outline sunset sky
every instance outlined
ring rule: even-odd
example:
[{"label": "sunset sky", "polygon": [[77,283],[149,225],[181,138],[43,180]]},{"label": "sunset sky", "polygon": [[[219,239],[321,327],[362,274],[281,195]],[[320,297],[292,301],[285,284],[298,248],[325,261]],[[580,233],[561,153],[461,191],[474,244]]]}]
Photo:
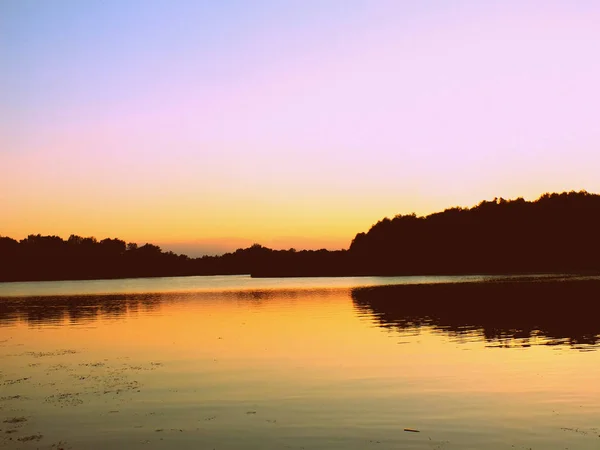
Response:
[{"label": "sunset sky", "polygon": [[546,191],[582,190],[600,192],[600,1],[448,1],[354,0],[252,1],[0,0],[0,235],[21,239],[30,233],[115,237],[195,255],[220,253],[257,242],[273,248],[347,248],[354,235],[386,216],[408,213],[425,214],[453,206],[469,206],[494,197],[534,199]]}]

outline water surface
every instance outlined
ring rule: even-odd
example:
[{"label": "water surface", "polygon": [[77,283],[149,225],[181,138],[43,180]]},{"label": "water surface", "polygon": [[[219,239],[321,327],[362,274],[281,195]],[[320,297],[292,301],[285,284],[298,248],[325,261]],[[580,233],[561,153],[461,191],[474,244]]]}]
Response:
[{"label": "water surface", "polygon": [[[76,295],[120,293],[137,293],[198,292],[264,290],[316,289],[347,288],[386,285],[411,284],[456,283],[504,279],[506,276],[490,275],[425,276],[378,277],[374,276],[354,277],[309,277],[287,278],[253,278],[248,275],[230,275],[228,276],[202,276],[139,278],[100,280],[77,280],[30,282],[12,282],[0,283],[0,297],[17,296]],[[541,278],[556,277],[561,275],[542,275],[516,276],[512,278]]]},{"label": "water surface", "polygon": [[[247,281],[247,277],[220,278],[221,287],[214,287],[215,277],[194,280],[166,279],[39,283],[8,283],[0,288],[0,447],[7,448],[104,448],[313,449],[600,449],[600,353],[596,350],[600,327],[592,317],[594,303],[583,303],[581,289],[565,284],[546,295],[546,301],[565,301],[545,308],[538,297],[530,301],[538,313],[500,312],[503,299],[508,310],[539,291],[511,291],[510,296],[488,280],[453,278],[449,281],[478,281],[489,286],[475,291],[441,284],[428,290],[413,286],[377,286],[377,279],[312,279]],[[494,309],[472,308],[470,314],[459,314],[450,302],[459,294],[463,302],[492,299]],[[582,308],[582,314],[566,313],[568,304]]]}]

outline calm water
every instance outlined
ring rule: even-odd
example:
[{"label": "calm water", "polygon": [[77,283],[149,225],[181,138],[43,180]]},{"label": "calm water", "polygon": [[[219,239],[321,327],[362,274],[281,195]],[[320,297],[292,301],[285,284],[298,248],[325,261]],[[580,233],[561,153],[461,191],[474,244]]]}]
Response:
[{"label": "calm water", "polygon": [[[315,289],[348,288],[384,285],[430,283],[446,283],[484,281],[505,278],[501,276],[470,275],[466,276],[416,276],[394,277],[332,277],[278,278],[252,278],[246,275],[235,275],[231,276],[206,276],[139,278],[130,279],[69,281],[53,282],[22,282],[0,283],[0,297],[18,296],[78,295],[124,293],[169,293],[230,291]],[[536,275],[533,277],[554,277],[557,275]],[[532,276],[519,276],[513,278],[529,278]]]},{"label": "calm water", "polygon": [[[574,297],[533,314],[503,309],[502,291],[468,291],[441,285],[437,288],[390,286],[384,284],[462,281],[489,283],[487,277],[374,278],[253,280],[247,277],[193,277],[131,280],[0,284],[0,448],[95,449],[117,448],[276,449],[600,449],[600,322],[586,309],[574,315],[580,293],[570,290]],[[494,298],[490,308],[471,308],[464,315],[447,306],[455,297]]]}]

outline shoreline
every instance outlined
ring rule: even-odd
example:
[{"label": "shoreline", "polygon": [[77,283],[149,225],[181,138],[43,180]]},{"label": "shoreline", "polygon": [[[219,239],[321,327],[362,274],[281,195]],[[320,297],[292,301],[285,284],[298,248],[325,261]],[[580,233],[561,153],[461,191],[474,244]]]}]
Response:
[{"label": "shoreline", "polygon": [[517,277],[550,276],[577,277],[587,277],[600,276],[600,272],[594,271],[558,271],[554,272],[542,271],[529,271],[527,272],[450,272],[428,273],[354,273],[334,274],[305,272],[307,273],[258,273],[254,272],[244,273],[187,274],[177,275],[164,274],[160,275],[134,276],[96,277],[61,277],[53,278],[27,277],[20,279],[0,280],[0,284],[17,283],[44,282],[79,281],[139,280],[148,279],[171,278],[212,277],[248,276],[254,279],[278,279],[311,278],[356,278],[379,277],[383,278],[400,277],[453,277],[470,276]]}]

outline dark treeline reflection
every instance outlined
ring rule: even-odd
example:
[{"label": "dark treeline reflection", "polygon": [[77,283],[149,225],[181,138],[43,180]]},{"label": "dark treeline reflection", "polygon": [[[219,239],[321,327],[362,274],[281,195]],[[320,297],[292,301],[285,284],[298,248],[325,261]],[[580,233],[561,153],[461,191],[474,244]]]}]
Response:
[{"label": "dark treeline reflection", "polygon": [[353,289],[352,294],[353,302],[359,313],[368,316],[380,326],[410,332],[423,327],[429,327],[447,334],[460,341],[474,335],[486,340],[493,346],[527,346],[537,344],[555,345],[566,344],[580,348],[595,348],[600,342],[600,280],[569,280],[565,281],[515,281],[445,284],[389,286]]},{"label": "dark treeline reflection", "polygon": [[149,312],[158,308],[162,300],[161,295],[147,294],[115,294],[113,295],[66,296],[29,297],[15,298],[9,297],[0,299],[0,326],[13,324],[21,321],[33,326],[38,325],[44,325],[59,324],[66,320],[74,325],[93,321],[99,318],[122,318],[129,314],[135,314],[139,311]]},{"label": "dark treeline reflection", "polygon": [[248,290],[246,291],[193,292],[143,293],[88,295],[33,296],[27,297],[0,297],[0,326],[8,326],[23,322],[31,326],[50,325],[61,325],[66,321],[73,325],[89,323],[101,318],[106,319],[121,319],[140,313],[155,313],[160,314],[159,309],[162,305],[199,300],[212,302],[219,301],[230,301],[239,302],[245,306],[261,306],[264,302],[277,297],[292,300],[306,296],[310,292],[324,295],[324,291],[264,290]]},{"label": "dark treeline reflection", "polygon": [[545,194],[532,203],[523,199],[483,201],[472,208],[453,208],[423,217],[412,214],[382,219],[364,233],[358,233],[347,250],[273,250],[257,244],[222,255],[193,258],[164,251],[154,244],[139,245],[111,238],[101,240],[73,235],[66,240],[56,236],[31,235],[19,241],[0,235],[0,281],[87,279],[168,276],[250,274],[257,277],[382,275],[415,275],[489,273],[600,272],[600,195],[583,192]]}]

